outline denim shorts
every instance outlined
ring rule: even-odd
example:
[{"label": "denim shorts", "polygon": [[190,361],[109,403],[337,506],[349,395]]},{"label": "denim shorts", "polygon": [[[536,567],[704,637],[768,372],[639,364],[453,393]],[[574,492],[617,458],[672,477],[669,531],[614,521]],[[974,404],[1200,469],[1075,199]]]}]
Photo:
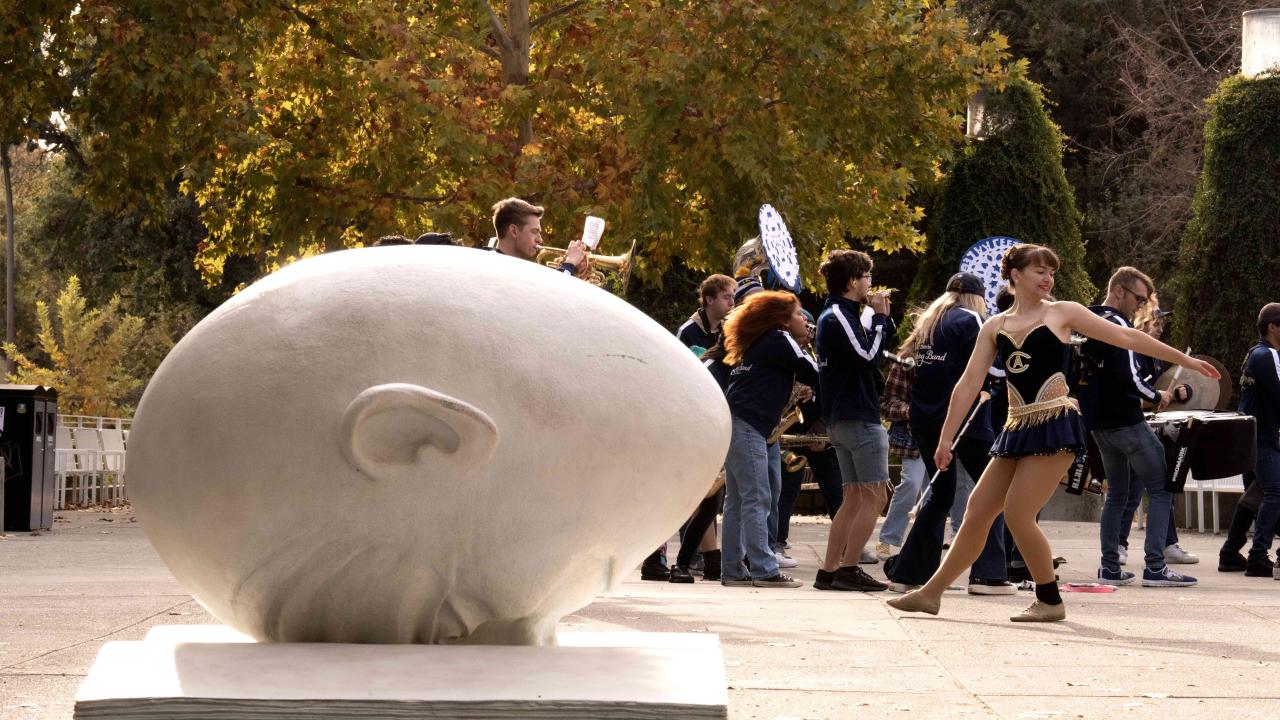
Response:
[{"label": "denim shorts", "polygon": [[879,423],[856,420],[838,421],[827,427],[832,446],[835,450],[843,481],[845,485],[889,482],[888,459],[888,436],[883,426]]}]

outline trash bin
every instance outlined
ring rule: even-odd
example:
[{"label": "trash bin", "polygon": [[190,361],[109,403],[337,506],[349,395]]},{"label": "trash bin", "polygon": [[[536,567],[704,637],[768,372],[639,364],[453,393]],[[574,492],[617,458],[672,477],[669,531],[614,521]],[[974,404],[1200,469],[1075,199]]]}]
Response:
[{"label": "trash bin", "polygon": [[5,385],[0,385],[0,453],[4,458],[4,472],[3,530],[27,531],[51,528],[55,493],[54,461],[57,412],[57,390],[35,385]]}]

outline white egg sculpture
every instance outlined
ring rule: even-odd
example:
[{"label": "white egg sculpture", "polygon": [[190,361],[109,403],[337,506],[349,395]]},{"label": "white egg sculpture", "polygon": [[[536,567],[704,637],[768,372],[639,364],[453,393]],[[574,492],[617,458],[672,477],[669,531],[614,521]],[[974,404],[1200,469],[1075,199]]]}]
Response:
[{"label": "white egg sculpture", "polygon": [[174,347],[149,384],[137,410],[128,449],[130,496],[150,541],[181,584],[219,620],[262,641],[308,642],[553,644],[556,623],[628,573],[685,520],[713,482],[728,447],[731,418],[719,387],[691,353],[652,319],[607,292],[536,264],[467,248],[402,246],[337,252],[297,262],[245,289],[202,321]]}]

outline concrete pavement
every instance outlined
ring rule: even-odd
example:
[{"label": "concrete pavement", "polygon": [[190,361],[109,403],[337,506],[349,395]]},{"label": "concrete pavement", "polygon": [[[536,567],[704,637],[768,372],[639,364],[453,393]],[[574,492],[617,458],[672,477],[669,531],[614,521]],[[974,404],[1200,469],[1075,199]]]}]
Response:
[{"label": "concrete pavement", "polygon": [[[960,592],[947,593],[940,618],[900,614],[884,605],[885,594],[819,592],[807,586],[800,589],[725,588],[711,582],[680,585],[639,581],[638,571],[617,590],[562,621],[565,628],[720,633],[724,649],[733,718],[1161,718],[1280,718],[1280,582],[1215,572],[1218,537],[1187,532],[1182,544],[1205,559],[1201,564],[1179,568],[1202,579],[1200,587],[1167,589],[1123,588],[1112,594],[1066,594],[1068,621],[1049,625],[1014,625],[1007,618],[1030,602],[1030,592],[1013,597],[973,597]],[[153,625],[216,622],[180,588],[152,550],[130,512],[60,512],[53,531],[36,536],[12,533],[0,542],[0,719],[71,718],[74,695],[99,648],[107,640],[140,639]],[[1050,521],[1044,524],[1056,552],[1069,560],[1059,571],[1064,581],[1088,581],[1097,567],[1097,525]],[[811,581],[825,543],[826,521],[793,520],[793,554],[801,563],[795,574]]]}]

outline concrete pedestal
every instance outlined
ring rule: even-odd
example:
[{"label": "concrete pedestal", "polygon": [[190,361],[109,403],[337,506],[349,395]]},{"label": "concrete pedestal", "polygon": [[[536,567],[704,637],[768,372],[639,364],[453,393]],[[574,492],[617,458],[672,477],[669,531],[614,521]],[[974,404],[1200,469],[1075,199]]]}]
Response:
[{"label": "concrete pedestal", "polygon": [[718,635],[631,633],[582,633],[562,635],[556,647],[498,646],[376,645],[322,643],[254,643],[244,636],[219,626],[170,626],[155,629],[143,642],[108,642],[101,651],[76,699],[75,718],[348,718],[371,717],[458,718],[727,718],[727,690]]}]

